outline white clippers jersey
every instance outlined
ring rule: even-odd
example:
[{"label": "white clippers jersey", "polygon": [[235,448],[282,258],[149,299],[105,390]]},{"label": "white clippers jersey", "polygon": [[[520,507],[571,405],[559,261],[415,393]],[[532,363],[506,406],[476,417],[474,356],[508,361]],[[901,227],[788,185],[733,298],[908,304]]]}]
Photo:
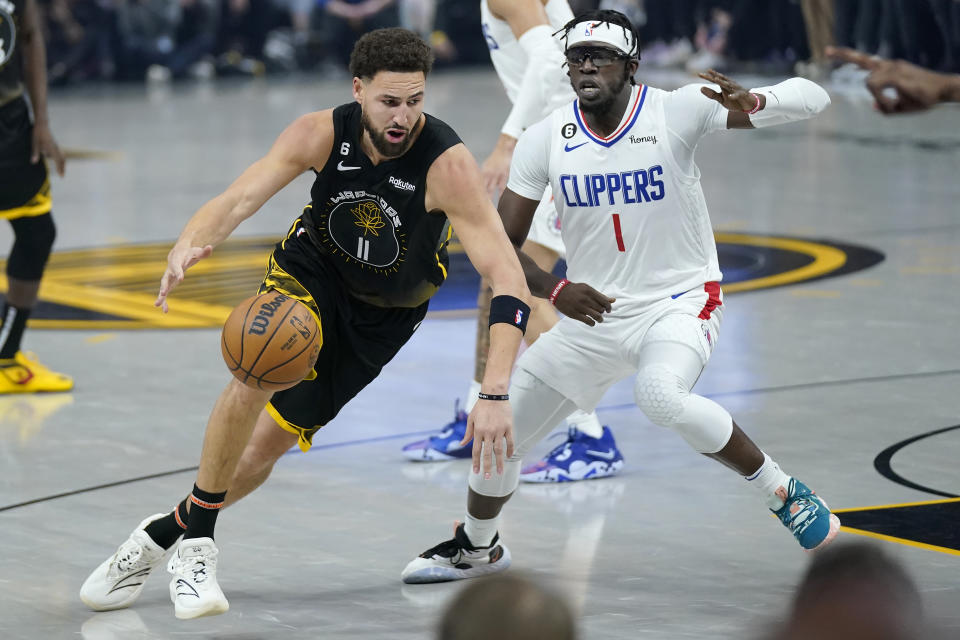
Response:
[{"label": "white clippers jersey", "polygon": [[[589,130],[576,101],[560,108],[524,132],[515,152],[508,188],[526,198],[538,200],[546,183],[551,185],[560,219],[570,281],[584,282],[621,301],[647,302],[673,296],[721,279],[713,233],[692,152],[700,136],[723,127],[727,111],[698,94],[699,89],[692,84],[673,93],[642,85],[635,87],[621,123],[612,134],[603,138]],[[665,106],[669,107],[672,118],[668,123]]]},{"label": "white clippers jersey", "polygon": [[[518,42],[507,22],[495,17],[490,10],[487,0],[481,0],[481,19],[483,33],[490,51],[491,60],[511,102],[515,104],[527,67],[527,54]],[[556,89],[547,93],[548,98],[539,117],[544,117],[559,106],[574,99],[575,95],[566,76],[559,73]],[[566,0],[549,0],[545,8],[551,27],[558,30],[573,17],[572,13]],[[564,45],[557,37],[557,48],[562,51]]]}]

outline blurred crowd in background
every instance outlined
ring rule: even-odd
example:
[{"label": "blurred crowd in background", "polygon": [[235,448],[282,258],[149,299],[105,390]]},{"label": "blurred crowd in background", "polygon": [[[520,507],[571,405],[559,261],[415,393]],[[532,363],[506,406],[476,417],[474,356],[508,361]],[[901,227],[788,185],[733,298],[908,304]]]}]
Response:
[{"label": "blurred crowd in background", "polygon": [[[299,70],[343,74],[354,40],[369,29],[400,25],[420,33],[435,49],[439,65],[482,65],[490,61],[480,27],[480,0],[39,0],[46,26],[50,83],[56,85],[94,81],[166,81],[178,78],[277,74]],[[795,73],[816,79],[845,72],[823,58],[823,47],[834,43],[887,57],[903,58],[926,67],[946,71],[960,71],[960,0],[569,0],[575,13],[599,7],[621,10],[635,22],[644,44],[643,64],[650,67],[746,71],[762,73]]]}]

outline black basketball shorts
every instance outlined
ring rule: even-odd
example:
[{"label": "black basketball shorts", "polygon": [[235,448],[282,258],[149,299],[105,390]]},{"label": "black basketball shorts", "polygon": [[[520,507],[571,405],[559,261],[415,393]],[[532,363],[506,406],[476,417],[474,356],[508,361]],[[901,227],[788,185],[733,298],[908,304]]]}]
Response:
[{"label": "black basketball shorts", "polygon": [[282,428],[297,435],[300,448],[305,451],[310,448],[314,434],[337,415],[341,408],[379,375],[381,370],[411,337],[426,315],[428,303],[412,308],[382,308],[360,301],[349,293],[345,284],[303,233],[298,220],[284,240],[277,244],[268,264],[267,272],[259,293],[275,290],[304,303],[314,312],[320,329],[321,347],[315,367],[316,378],[304,380],[292,388],[275,393],[265,408]]}]

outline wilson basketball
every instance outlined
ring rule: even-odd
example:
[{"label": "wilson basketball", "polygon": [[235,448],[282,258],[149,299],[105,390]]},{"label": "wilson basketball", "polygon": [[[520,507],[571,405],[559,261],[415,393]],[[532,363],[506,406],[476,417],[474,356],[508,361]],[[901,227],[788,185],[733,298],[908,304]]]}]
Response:
[{"label": "wilson basketball", "polygon": [[240,381],[253,388],[272,391],[278,391],[292,387],[301,381],[309,374],[317,359],[322,340],[318,325],[308,307],[294,299],[274,291],[249,298],[236,307],[227,319],[222,332],[221,345],[223,358],[232,374]]}]

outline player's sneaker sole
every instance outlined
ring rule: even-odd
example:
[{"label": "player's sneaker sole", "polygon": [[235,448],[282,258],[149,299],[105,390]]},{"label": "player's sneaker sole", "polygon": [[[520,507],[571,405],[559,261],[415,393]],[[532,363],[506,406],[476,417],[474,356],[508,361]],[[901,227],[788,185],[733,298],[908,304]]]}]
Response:
[{"label": "player's sneaker sole", "polygon": [[552,483],[573,482],[610,477],[618,474],[624,465],[623,459],[611,463],[595,462],[573,469],[569,472],[559,467],[549,467],[538,469],[531,467],[529,471],[520,475],[520,481],[527,483]]}]

